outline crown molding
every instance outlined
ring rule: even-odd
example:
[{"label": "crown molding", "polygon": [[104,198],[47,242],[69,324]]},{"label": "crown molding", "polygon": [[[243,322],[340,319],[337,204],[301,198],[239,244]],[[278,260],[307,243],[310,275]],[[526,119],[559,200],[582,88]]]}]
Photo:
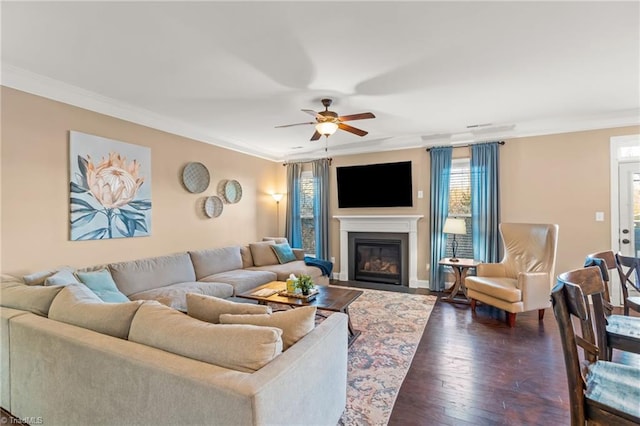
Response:
[{"label": "crown molding", "polygon": [[[304,150],[291,155],[282,155],[256,149],[239,141],[220,139],[209,134],[208,130],[126,103],[38,74],[7,64],[2,64],[0,83],[4,86],[78,107],[173,134],[259,158],[276,162],[280,162],[299,158],[322,157],[327,155],[323,148],[315,150]],[[509,139],[640,125],[640,110],[632,109],[613,112],[608,115],[548,118],[517,123],[511,131],[483,132],[474,142]],[[420,135],[411,135],[384,137],[364,143],[330,146],[328,154],[333,156],[350,155],[428,147],[436,145],[451,143],[451,134],[444,134],[425,142]]]},{"label": "crown molding", "polygon": [[145,126],[180,136],[267,160],[276,161],[280,159],[234,141],[223,140],[210,136],[206,130],[167,116],[161,115],[145,109],[128,104],[106,96],[7,64],[2,64],[0,79],[1,85],[88,110]]}]

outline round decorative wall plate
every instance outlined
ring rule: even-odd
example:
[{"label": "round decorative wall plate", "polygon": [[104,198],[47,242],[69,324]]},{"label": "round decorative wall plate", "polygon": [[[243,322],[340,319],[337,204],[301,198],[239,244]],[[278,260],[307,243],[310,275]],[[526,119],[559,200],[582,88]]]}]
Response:
[{"label": "round decorative wall plate", "polygon": [[207,217],[212,218],[220,216],[223,210],[223,203],[219,196],[211,196],[206,198],[204,205],[204,210]]},{"label": "round decorative wall plate", "polygon": [[238,181],[234,180],[228,180],[224,186],[224,196],[227,202],[233,204],[239,202],[242,196],[242,188]]},{"label": "round decorative wall plate", "polygon": [[202,163],[196,162],[190,162],[184,167],[182,175],[183,183],[187,190],[192,193],[199,193],[203,192],[208,188],[210,181],[210,177],[208,169]]}]

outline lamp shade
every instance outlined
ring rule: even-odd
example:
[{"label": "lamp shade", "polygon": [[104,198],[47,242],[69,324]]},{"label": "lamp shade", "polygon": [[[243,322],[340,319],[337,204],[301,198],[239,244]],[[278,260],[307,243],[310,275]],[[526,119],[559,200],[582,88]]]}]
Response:
[{"label": "lamp shade", "polygon": [[275,193],[271,195],[276,202],[280,202],[282,199],[284,195],[284,194],[279,193]]},{"label": "lamp shade", "polygon": [[319,122],[315,127],[317,132],[321,134],[322,135],[329,136],[335,133],[338,128],[338,124],[334,122],[328,121],[324,122]]},{"label": "lamp shade", "polygon": [[444,225],[443,233],[452,234],[459,234],[463,235],[466,234],[466,227],[465,220],[457,218],[447,218]]}]

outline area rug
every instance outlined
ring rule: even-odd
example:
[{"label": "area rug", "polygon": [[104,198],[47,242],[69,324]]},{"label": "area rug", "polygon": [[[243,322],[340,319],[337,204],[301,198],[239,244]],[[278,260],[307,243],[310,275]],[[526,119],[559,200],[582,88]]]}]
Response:
[{"label": "area rug", "polygon": [[350,426],[387,425],[396,398],[410,365],[427,322],[437,298],[433,296],[419,295],[371,290],[363,290],[364,292],[350,307],[351,319],[355,329],[360,330],[361,334],[349,349],[347,399],[346,409],[338,425]]}]

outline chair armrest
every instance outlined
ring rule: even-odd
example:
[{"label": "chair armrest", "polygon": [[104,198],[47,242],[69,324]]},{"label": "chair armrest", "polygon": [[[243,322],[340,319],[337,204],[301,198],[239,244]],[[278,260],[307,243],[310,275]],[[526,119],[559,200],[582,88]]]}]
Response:
[{"label": "chair armrest", "polygon": [[476,276],[493,277],[506,277],[506,272],[503,264],[499,263],[481,263],[476,268]]},{"label": "chair armrest", "polygon": [[550,298],[551,288],[549,273],[543,272],[522,272],[518,274],[517,287],[522,291],[522,299],[525,311],[545,308],[551,306]]},{"label": "chair armrest", "polygon": [[297,260],[304,260],[305,254],[305,253],[304,249],[294,248],[292,248],[292,250]]}]

